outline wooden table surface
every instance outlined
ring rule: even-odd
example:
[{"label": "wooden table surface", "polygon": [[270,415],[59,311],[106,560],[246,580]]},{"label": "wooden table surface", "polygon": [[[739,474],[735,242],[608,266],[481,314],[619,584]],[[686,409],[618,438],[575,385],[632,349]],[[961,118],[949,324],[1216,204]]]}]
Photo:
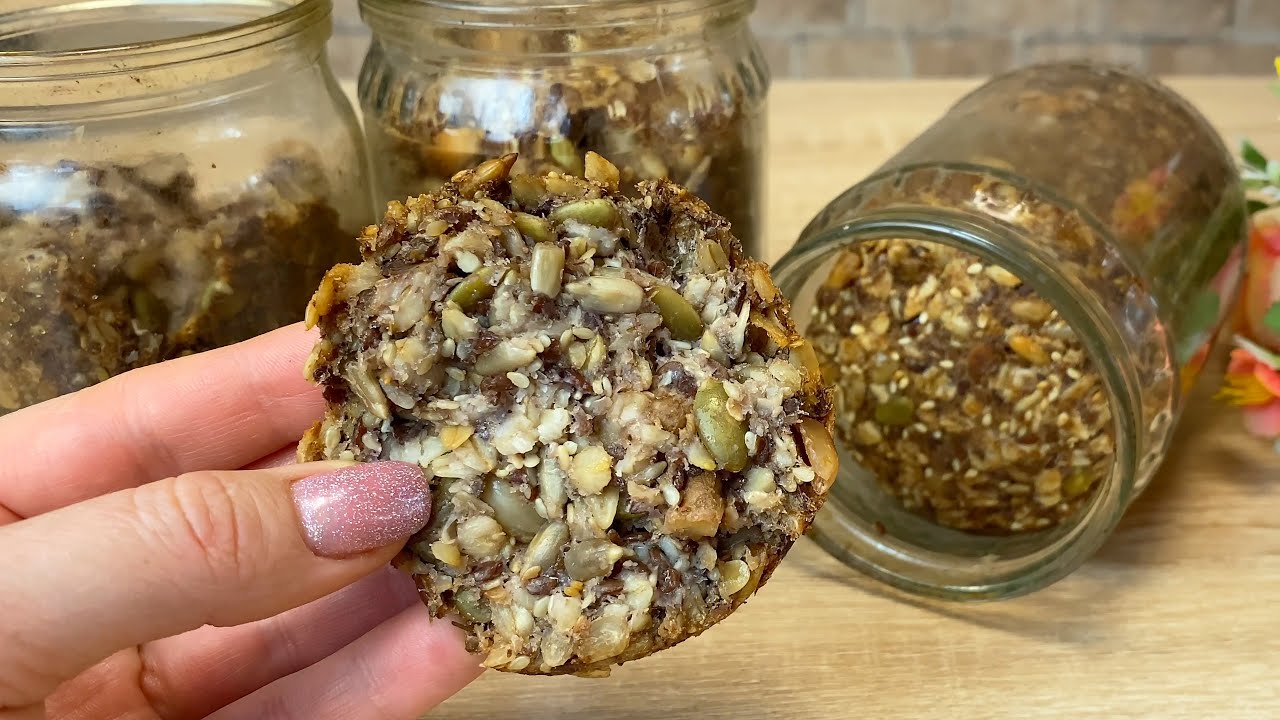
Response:
[{"label": "wooden table surface", "polygon": [[[490,673],[438,709],[431,717],[481,720],[587,718],[650,720],[741,720],[753,718],[1151,718],[1172,719],[1280,718],[1280,457],[1265,443],[1242,434],[1237,414],[1209,402],[1204,383],[1179,429],[1180,441],[1152,486],[1131,508],[1115,535],[1089,563],[1062,582],[1029,597],[986,605],[935,604],[894,598],[803,540],[761,592],[734,615],[699,638],[614,671],[609,679],[532,678]],[[780,256],[815,212],[921,131],[974,83],[957,81],[839,82],[778,82],[771,95],[768,222],[770,262]],[[1170,83],[1202,108],[1232,146],[1247,135],[1266,151],[1280,154],[1280,101],[1268,91],[1266,79],[1170,79]]]}]

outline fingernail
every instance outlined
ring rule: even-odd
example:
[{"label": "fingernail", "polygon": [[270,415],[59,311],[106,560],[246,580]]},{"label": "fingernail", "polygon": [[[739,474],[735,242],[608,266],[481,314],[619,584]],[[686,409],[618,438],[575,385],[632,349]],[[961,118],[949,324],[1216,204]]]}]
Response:
[{"label": "fingernail", "polygon": [[432,508],[430,488],[419,466],[400,462],[379,462],[352,466],[295,481],[291,488],[291,494],[299,515],[305,541],[314,553],[323,557],[339,558],[352,556],[404,540],[429,522]]}]

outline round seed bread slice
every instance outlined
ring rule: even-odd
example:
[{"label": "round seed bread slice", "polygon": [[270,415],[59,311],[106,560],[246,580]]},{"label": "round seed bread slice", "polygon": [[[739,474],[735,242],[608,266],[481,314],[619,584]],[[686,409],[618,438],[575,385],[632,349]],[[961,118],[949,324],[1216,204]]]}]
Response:
[{"label": "round seed bread slice", "polygon": [[587,158],[585,176],[509,176],[513,154],[460,173],[437,193],[390,203],[384,219],[361,236],[363,263],[333,267],[308,306],[307,322],[323,331],[305,372],[323,387],[329,409],[299,447],[301,459],[399,460],[420,464],[434,488],[434,518],[409,543],[395,563],[415,578],[427,606],[438,616],[454,615],[486,666],[519,673],[597,675],[695,636],[728,615],[758,589],[814,518],[837,471],[830,430],[832,403],[811,348],[798,336],[765,266],[744,256],[725,221],[683,188],[667,182],[644,182],[628,197],[619,192],[617,169],[596,154]]}]

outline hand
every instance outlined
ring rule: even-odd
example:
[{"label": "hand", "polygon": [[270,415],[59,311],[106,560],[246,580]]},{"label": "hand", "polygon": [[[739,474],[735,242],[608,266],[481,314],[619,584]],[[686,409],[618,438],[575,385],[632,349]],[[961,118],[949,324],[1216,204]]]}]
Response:
[{"label": "hand", "polygon": [[270,718],[411,720],[443,700],[481,673],[478,660],[465,652],[460,632],[447,621],[432,621],[409,579],[386,567],[396,550],[430,518],[430,489],[417,466],[395,463],[291,463],[297,438],[322,412],[323,401],[300,370],[314,338],[295,325],[238,345],[134,371],[97,386],[0,417],[0,718]]}]

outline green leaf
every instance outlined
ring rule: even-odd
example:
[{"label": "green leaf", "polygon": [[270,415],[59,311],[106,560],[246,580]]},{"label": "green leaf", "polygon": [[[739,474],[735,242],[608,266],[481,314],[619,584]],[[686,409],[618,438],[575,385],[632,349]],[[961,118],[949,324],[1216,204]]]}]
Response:
[{"label": "green leaf", "polygon": [[1280,301],[1272,304],[1264,316],[1263,321],[1263,325],[1269,330],[1274,333],[1280,334]]},{"label": "green leaf", "polygon": [[1179,360],[1184,363],[1190,359],[1204,341],[1208,331],[1218,320],[1221,307],[1221,301],[1218,293],[1210,289],[1206,289],[1197,294],[1190,302],[1185,311],[1185,316],[1182,323],[1182,332],[1183,340],[1178,349]]},{"label": "green leaf", "polygon": [[1246,205],[1248,214],[1252,215],[1265,210],[1271,207],[1270,203],[1261,200],[1253,199],[1248,199]]},{"label": "green leaf", "polygon": [[1268,160],[1266,166],[1266,178],[1274,185],[1280,185],[1280,161],[1276,160]]},{"label": "green leaf", "polygon": [[1246,165],[1261,171],[1265,171],[1267,167],[1267,159],[1250,140],[1244,140],[1241,144],[1241,156]]},{"label": "green leaf", "polygon": [[1268,350],[1240,335],[1236,335],[1233,339],[1235,345],[1249,352],[1255,359],[1273,369],[1280,370],[1280,356]]}]

